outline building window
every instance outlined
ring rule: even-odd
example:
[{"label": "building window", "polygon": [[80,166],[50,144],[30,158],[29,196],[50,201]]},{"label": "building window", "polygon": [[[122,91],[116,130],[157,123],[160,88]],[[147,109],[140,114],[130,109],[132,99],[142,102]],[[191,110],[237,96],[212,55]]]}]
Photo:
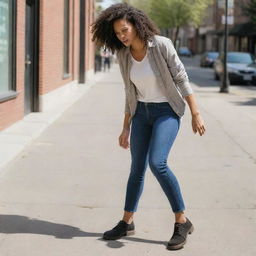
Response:
[{"label": "building window", "polygon": [[15,29],[15,20],[16,18],[14,2],[13,0],[0,0],[0,96],[4,95],[10,91],[15,90],[15,72],[16,68],[15,67],[15,34],[16,36]]},{"label": "building window", "polygon": [[69,0],[64,0],[64,44],[63,61],[63,70],[64,78],[69,76],[69,38],[70,20],[69,22],[70,18],[69,11],[70,10],[69,6],[70,2]]}]

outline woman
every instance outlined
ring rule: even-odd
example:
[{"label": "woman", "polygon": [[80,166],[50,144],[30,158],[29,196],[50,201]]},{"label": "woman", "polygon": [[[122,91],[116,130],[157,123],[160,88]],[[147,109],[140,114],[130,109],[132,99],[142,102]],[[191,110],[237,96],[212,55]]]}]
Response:
[{"label": "woman", "polygon": [[192,115],[192,128],[194,133],[198,133],[202,136],[205,132],[204,123],[197,106],[193,92],[190,86],[186,72],[176,52],[170,39],[159,35],[159,31],[145,13],[127,4],[123,3],[113,5],[103,11],[92,25],[93,41],[117,53],[121,73],[124,81],[126,98],[125,105],[125,115],[123,125],[123,129],[119,138],[119,145],[125,149],[129,149],[129,135],[130,137],[130,148],[132,160],[130,174],[127,185],[123,219],[112,229],[103,233],[103,238],[107,240],[114,240],[126,235],[134,234],[135,227],[133,220],[143,188],[145,171],[148,165],[160,184],[169,201],[175,217],[174,232],[166,248],[173,250],[182,248],[186,241],[187,235],[193,231],[193,225],[185,215],[185,208],[184,203],[178,182],[174,174],[167,165],[168,154],[179,130],[180,120],[184,113],[185,107],[184,97],[188,104]]}]

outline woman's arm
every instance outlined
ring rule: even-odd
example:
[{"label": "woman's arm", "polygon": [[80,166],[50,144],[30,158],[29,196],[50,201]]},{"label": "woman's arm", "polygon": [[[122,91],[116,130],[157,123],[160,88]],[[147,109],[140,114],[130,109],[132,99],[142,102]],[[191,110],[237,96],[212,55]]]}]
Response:
[{"label": "woman's arm", "polygon": [[123,125],[123,129],[120,136],[119,137],[119,145],[125,149],[128,149],[129,147],[129,141],[130,129],[130,125],[129,121],[130,117],[130,113],[125,113],[125,115]]},{"label": "woman's arm", "polygon": [[193,90],[189,82],[188,76],[186,72],[185,68],[178,55],[171,40],[168,38],[162,38],[162,44],[160,48],[162,50],[162,54],[166,61],[169,70],[175,83],[179,90],[181,94],[186,100],[190,108],[191,113],[192,117],[192,128],[195,133],[199,132],[201,137],[206,131],[204,123],[197,106],[195,97],[193,93]]},{"label": "woman's arm", "polygon": [[129,131],[130,129],[130,122],[129,124],[130,114],[129,113],[125,113],[125,115],[123,123],[123,129]]},{"label": "woman's arm", "polygon": [[201,137],[205,132],[206,131],[204,122],[199,111],[194,94],[191,94],[187,96],[186,95],[185,99],[187,102],[189,106],[191,112],[192,120],[192,128],[194,133],[200,132],[199,133]]},{"label": "woman's arm", "polygon": [[188,76],[184,66],[180,59],[174,46],[172,42],[169,38],[163,37],[162,36],[162,41],[160,45],[160,50],[164,59],[165,59],[166,63],[171,75],[174,82],[181,94],[184,98],[189,95],[193,94],[193,90],[189,82]]}]

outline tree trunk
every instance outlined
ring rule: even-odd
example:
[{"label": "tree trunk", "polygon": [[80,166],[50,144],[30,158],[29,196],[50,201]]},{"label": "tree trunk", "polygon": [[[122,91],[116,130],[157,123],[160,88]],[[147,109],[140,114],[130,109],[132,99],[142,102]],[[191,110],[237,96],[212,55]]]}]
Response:
[{"label": "tree trunk", "polygon": [[172,39],[172,29],[170,28],[168,28],[168,38]]},{"label": "tree trunk", "polygon": [[174,29],[172,27],[170,34],[170,38],[174,43]]},{"label": "tree trunk", "polygon": [[166,28],[165,31],[165,36],[168,37],[168,28]]},{"label": "tree trunk", "polygon": [[177,47],[177,41],[179,33],[179,28],[181,27],[177,26],[176,29],[176,31],[174,40],[174,44],[175,50]]}]

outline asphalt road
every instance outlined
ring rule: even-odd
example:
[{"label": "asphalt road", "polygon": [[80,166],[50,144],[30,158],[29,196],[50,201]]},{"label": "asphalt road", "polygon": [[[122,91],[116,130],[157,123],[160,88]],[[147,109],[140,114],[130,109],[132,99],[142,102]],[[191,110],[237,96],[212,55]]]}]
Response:
[{"label": "asphalt road", "polygon": [[[186,57],[182,57],[181,59],[184,64],[185,64],[187,72],[191,81],[201,87],[214,87],[219,88],[221,82],[214,79],[214,69],[209,67],[205,68],[200,67],[200,57],[198,54],[197,56],[190,58]],[[235,85],[230,85],[230,89],[243,87],[241,88],[251,90],[256,90],[256,85],[247,85],[237,84]]]}]

